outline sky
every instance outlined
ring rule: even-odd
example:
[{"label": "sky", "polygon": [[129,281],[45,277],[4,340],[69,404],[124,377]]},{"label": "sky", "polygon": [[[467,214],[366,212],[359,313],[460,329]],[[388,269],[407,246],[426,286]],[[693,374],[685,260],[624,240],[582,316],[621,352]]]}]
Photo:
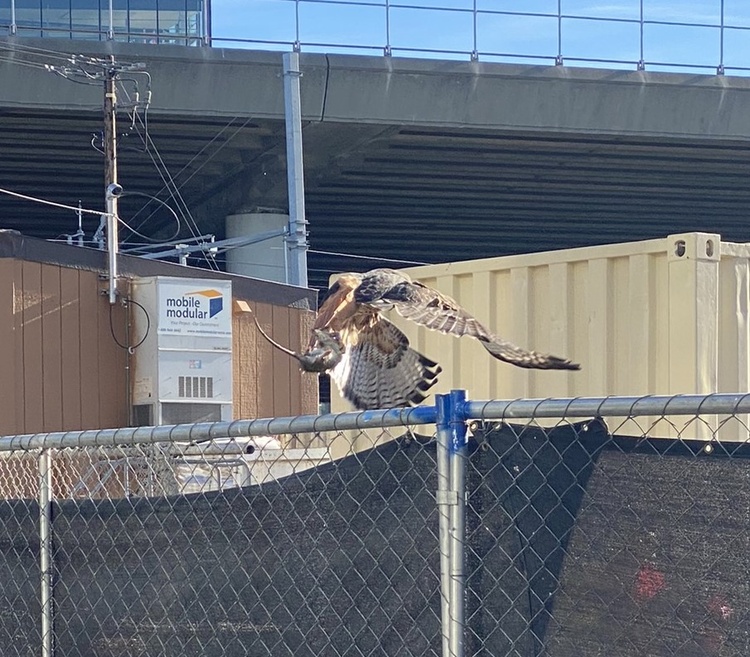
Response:
[{"label": "sky", "polygon": [[[386,27],[386,0],[212,0],[214,46],[286,49],[296,38],[297,25],[303,52],[342,52],[381,55],[388,40],[396,56],[441,57],[466,60],[474,47],[474,1],[478,11],[476,45],[482,61],[530,62],[553,62],[558,50],[558,0],[388,0],[389,36]],[[680,70],[670,64],[702,67],[711,72],[721,63],[721,7],[724,6],[723,62],[726,67],[748,68],[736,74],[750,74],[750,0],[612,0],[606,3],[589,0],[559,0],[563,17],[561,27],[562,56],[567,65],[588,65],[576,59],[613,60],[622,64],[587,62],[594,65],[631,69],[640,58],[641,41],[640,8],[643,3],[643,57],[649,70]],[[533,16],[502,15],[498,11],[538,14]],[[659,22],[696,23],[706,25],[664,25]],[[232,39],[255,40],[262,43],[243,43]],[[415,48],[434,52],[417,52]]]}]

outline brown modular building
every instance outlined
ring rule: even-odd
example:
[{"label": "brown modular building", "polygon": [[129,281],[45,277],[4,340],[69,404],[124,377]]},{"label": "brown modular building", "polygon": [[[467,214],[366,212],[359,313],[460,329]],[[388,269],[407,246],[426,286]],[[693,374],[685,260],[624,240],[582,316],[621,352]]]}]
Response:
[{"label": "brown modular building", "polygon": [[[102,292],[102,276],[106,271],[106,252],[27,238],[14,231],[0,231],[0,435],[127,426],[135,423],[132,413],[133,363],[138,351],[126,348],[140,340],[134,333],[133,305],[110,304]],[[301,373],[296,363],[261,339],[249,313],[232,314],[232,414],[235,419],[317,413],[318,401],[317,378]],[[280,343],[299,346],[307,333],[314,316],[316,296],[312,290],[203,269],[122,255],[118,263],[125,296],[134,280],[145,277],[163,277],[231,280],[234,300],[246,300],[266,330]]]}]

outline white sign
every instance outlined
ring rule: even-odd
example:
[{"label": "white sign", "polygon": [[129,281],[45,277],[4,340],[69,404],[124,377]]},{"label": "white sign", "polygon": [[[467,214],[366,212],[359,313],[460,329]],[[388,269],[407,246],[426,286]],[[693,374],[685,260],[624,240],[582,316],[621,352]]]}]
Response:
[{"label": "white sign", "polygon": [[232,333],[231,281],[226,281],[190,279],[186,280],[159,278],[158,283],[158,333],[168,335],[208,337],[231,337]]}]

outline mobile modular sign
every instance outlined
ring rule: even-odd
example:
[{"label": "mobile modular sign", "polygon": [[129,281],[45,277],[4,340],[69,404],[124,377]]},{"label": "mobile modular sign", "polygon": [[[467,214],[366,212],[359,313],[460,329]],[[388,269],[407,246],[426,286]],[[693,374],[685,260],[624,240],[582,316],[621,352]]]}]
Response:
[{"label": "mobile modular sign", "polygon": [[207,337],[232,337],[231,293],[231,281],[210,280],[188,279],[162,278],[158,279],[158,307],[157,330],[161,335]]}]

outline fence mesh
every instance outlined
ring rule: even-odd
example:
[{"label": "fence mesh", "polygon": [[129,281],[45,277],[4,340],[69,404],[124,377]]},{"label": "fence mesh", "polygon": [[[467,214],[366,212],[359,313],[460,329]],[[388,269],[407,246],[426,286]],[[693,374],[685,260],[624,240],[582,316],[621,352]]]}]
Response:
[{"label": "fence mesh", "polygon": [[[163,655],[426,656],[442,654],[440,530],[436,498],[438,467],[435,435],[394,428],[208,442],[196,445],[161,443],[123,446],[51,449],[51,577],[53,604],[52,654],[65,657]],[[749,571],[750,474],[745,416],[695,416],[681,418],[663,416],[511,421],[487,417],[473,423],[466,457],[465,600],[465,654],[524,656],[743,656],[750,654],[750,575]],[[0,456],[0,644],[4,655],[38,655],[45,638],[41,629],[39,450],[3,452]]]}]

